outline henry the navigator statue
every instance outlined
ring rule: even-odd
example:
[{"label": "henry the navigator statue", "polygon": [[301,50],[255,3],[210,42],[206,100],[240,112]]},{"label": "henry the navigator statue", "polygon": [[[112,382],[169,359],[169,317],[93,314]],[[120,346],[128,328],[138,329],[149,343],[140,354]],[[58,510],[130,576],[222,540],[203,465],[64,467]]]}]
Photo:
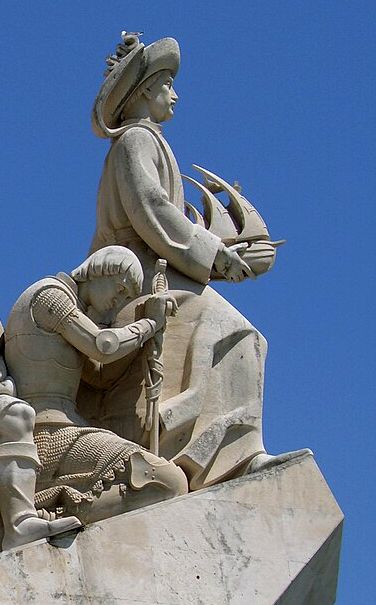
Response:
[{"label": "henry the navigator statue", "polygon": [[[140,259],[145,276],[143,295],[149,294],[157,257],[167,259],[169,287],[179,306],[177,316],[169,320],[164,340],[163,355],[165,374],[160,407],[160,455],[175,461],[186,472],[192,490],[283,462],[301,452],[271,456],[265,452],[262,435],[262,402],[266,340],[253,326],[207,284],[214,277],[238,282],[254,275],[250,267],[237,252],[238,248],[224,245],[219,236],[199,224],[193,224],[185,214],[182,180],[174,154],[162,134],[161,123],[172,118],[177,97],[172,82],[179,68],[180,56],[178,42],[168,37],[145,47],[136,35],[123,33],[123,42],[108,60],[109,69],[94,106],[93,127],[97,136],[110,138],[112,143],[104,167],[98,195],[96,228],[91,252],[115,243],[130,248]],[[111,364],[97,372],[87,368],[81,399],[83,405],[89,394],[97,400],[98,420],[105,426],[138,443],[144,433],[144,399],[140,358],[135,356],[132,362]],[[116,319],[121,326],[134,320],[134,307],[131,303]]]}]

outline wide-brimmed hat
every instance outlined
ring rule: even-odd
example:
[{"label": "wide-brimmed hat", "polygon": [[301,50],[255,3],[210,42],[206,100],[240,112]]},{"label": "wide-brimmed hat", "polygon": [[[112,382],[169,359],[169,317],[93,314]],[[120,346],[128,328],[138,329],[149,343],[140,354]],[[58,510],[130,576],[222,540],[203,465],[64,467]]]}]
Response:
[{"label": "wide-brimmed hat", "polygon": [[137,89],[146,79],[162,70],[169,70],[174,78],[178,70],[180,62],[180,53],[179,46],[176,40],[172,38],[165,38],[157,41],[148,46],[140,43],[137,34],[122,33],[123,44],[118,45],[115,55],[108,58],[107,63],[110,67],[106,73],[106,78],[102,85],[95,101],[92,116],[92,126],[96,135],[104,138],[118,136],[119,132],[121,111]]}]

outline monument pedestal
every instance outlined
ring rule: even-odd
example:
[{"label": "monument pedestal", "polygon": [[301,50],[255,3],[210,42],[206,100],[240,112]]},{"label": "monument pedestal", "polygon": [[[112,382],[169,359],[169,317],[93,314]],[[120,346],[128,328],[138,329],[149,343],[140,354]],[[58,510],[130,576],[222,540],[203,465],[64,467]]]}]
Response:
[{"label": "monument pedestal", "polygon": [[307,455],[275,468],[93,524],[77,535],[69,535],[31,544],[0,555],[0,605],[35,603],[42,605],[56,604],[197,605],[333,605],[335,597],[343,516],[312,457]]}]

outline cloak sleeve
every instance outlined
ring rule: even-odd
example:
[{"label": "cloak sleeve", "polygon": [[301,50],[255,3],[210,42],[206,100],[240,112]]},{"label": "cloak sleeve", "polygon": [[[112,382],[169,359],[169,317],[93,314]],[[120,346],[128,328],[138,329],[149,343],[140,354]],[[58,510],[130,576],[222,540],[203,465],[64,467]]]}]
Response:
[{"label": "cloak sleeve", "polygon": [[158,256],[167,260],[169,264],[182,273],[200,283],[206,284],[209,280],[212,267],[221,242],[219,238],[198,225],[194,225],[169,199],[168,194],[161,184],[160,172],[163,168],[163,156],[157,140],[152,133],[141,127],[133,127],[125,133],[115,145],[112,151],[116,178],[120,199],[134,230]]}]

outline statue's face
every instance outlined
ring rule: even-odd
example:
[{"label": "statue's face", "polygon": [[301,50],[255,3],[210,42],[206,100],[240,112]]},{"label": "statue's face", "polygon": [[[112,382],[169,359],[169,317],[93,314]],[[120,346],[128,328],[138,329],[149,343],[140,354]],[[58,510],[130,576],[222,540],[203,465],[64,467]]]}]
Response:
[{"label": "statue's face", "polygon": [[145,95],[147,99],[151,119],[156,122],[159,123],[169,120],[173,117],[174,111],[174,106],[178,98],[178,97],[173,87],[173,79],[169,71],[163,71],[158,79],[153,83],[151,87],[146,90]]},{"label": "statue's face", "polygon": [[107,326],[111,325],[122,308],[132,299],[136,297],[140,294],[140,289],[135,285],[130,284],[122,275],[109,276],[97,277],[89,282],[89,293],[90,302],[88,310],[89,317],[97,324]]}]

